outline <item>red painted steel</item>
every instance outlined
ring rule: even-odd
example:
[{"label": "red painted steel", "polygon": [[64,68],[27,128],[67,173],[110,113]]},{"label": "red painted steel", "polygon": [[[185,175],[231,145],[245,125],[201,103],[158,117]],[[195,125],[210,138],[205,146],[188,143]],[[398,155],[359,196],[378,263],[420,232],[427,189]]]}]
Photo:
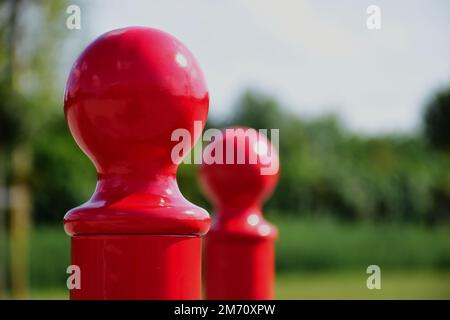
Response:
[{"label": "red painted steel", "polygon": [[[203,164],[200,169],[201,182],[206,194],[213,202],[215,209],[215,217],[212,227],[206,237],[205,248],[205,267],[206,299],[272,299],[274,295],[274,242],[277,236],[277,229],[263,218],[261,211],[262,202],[271,194],[278,180],[279,159],[275,149],[263,134],[259,134],[255,129],[241,128],[232,128],[224,130],[223,138],[214,141],[208,146],[209,150],[223,150],[222,156],[215,155],[216,160],[220,159],[224,163]],[[275,174],[263,175],[260,169],[271,166],[277,169]],[[227,153],[234,150],[234,156],[229,156],[230,162],[233,158],[233,164],[226,164]],[[238,164],[239,153],[245,155],[245,164]],[[241,138],[247,136],[245,143],[239,143]],[[250,163],[251,158],[258,160],[254,163]],[[204,159],[209,151],[205,148]],[[233,146],[227,149],[226,145]]]},{"label": "red painted steel", "polygon": [[68,78],[65,95],[65,114],[71,132],[79,146],[93,162],[98,173],[97,187],[91,199],[83,205],[69,211],[64,218],[65,231],[72,237],[72,263],[81,267],[81,289],[71,289],[71,299],[201,299],[201,237],[209,230],[210,218],[206,211],[188,202],[180,193],[176,180],[177,164],[171,160],[171,150],[178,142],[171,139],[172,130],[185,127],[191,134],[194,142],[202,132],[194,132],[194,121],[200,121],[204,125],[208,113],[209,97],[206,83],[198,63],[185,46],[169,34],[151,28],[133,27],[108,32],[87,47],[75,63]]}]

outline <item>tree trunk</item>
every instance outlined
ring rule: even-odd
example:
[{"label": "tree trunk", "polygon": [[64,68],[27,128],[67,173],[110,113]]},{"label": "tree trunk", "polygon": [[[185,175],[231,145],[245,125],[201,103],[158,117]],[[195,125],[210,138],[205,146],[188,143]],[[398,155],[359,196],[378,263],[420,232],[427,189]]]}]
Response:
[{"label": "tree trunk", "polygon": [[14,299],[25,299],[28,297],[29,279],[29,237],[31,226],[31,196],[28,184],[28,179],[31,166],[31,157],[29,148],[25,146],[17,147],[12,154],[11,168],[12,172],[12,180],[9,192],[10,215],[10,239],[11,261],[11,297]]},{"label": "tree trunk", "polygon": [[6,212],[7,208],[6,181],[6,162],[7,158],[2,148],[0,148],[0,300],[5,299],[6,285],[6,260],[5,262],[6,254],[6,241],[7,237],[6,232]]}]

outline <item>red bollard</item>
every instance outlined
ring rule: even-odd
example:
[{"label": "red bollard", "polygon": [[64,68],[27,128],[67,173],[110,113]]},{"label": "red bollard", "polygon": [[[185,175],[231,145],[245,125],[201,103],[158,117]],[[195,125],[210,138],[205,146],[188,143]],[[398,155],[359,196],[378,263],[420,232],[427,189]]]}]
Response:
[{"label": "red bollard", "polygon": [[201,299],[201,237],[209,230],[210,218],[206,211],[188,202],[180,193],[176,179],[177,163],[172,162],[171,151],[178,141],[171,141],[172,131],[184,127],[191,135],[193,143],[202,133],[194,131],[194,121],[200,121],[203,128],[208,112],[209,99],[207,87],[201,70],[194,57],[185,46],[169,34],[149,28],[133,27],[108,32],[89,45],[74,64],[68,80],[65,95],[65,114],[71,132],[79,146],[93,162],[98,173],[97,188],[89,201],[67,213],[64,220],[65,231],[72,237],[71,264],[79,266],[81,273],[81,289],[71,289],[71,299]]},{"label": "red bollard", "polygon": [[[264,135],[260,134],[254,129],[233,128],[224,130],[223,138],[214,141],[204,150],[204,163],[200,169],[201,182],[204,190],[215,206],[215,219],[205,241],[205,267],[206,299],[237,299],[241,300],[258,299],[272,299],[274,295],[274,242],[277,236],[277,231],[275,227],[264,220],[261,211],[262,202],[273,191],[278,179],[279,160],[275,149]],[[215,148],[216,158],[223,163],[206,164],[209,152]],[[263,175],[261,169],[267,166],[271,166],[277,170],[268,175]],[[245,164],[239,164],[238,160],[241,155],[245,155]],[[234,164],[227,164],[227,158],[233,160]],[[249,160],[257,158],[253,165]],[[218,158],[216,153],[224,150]],[[234,150],[234,154],[230,154],[230,150]]]}]

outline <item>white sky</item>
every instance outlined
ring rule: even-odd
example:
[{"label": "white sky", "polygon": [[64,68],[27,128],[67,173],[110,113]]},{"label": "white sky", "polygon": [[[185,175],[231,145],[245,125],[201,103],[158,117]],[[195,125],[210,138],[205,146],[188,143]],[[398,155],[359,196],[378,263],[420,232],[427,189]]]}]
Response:
[{"label": "white sky", "polygon": [[[347,0],[343,1],[319,0],[303,1],[227,0],[154,1],[136,0],[90,0],[81,2],[82,18],[82,31],[71,31],[73,43],[86,45],[99,35],[112,29],[133,25],[143,25],[165,30],[180,39],[196,56],[206,76],[211,96],[210,116],[214,118],[228,116],[239,94],[246,88],[255,88],[276,96],[286,107],[303,116],[313,116],[328,112],[336,112],[351,129],[370,133],[406,131],[419,127],[422,107],[434,90],[450,84],[450,0],[412,0],[384,1]],[[366,8],[371,4],[381,6],[382,28],[378,31],[366,29]],[[72,62],[80,52],[81,47],[77,46],[66,58]]]}]

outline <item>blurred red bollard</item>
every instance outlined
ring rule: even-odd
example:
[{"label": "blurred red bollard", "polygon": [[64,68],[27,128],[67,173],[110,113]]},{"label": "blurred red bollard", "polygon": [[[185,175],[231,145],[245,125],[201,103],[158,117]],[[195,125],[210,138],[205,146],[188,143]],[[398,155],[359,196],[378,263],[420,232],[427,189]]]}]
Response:
[{"label": "blurred red bollard", "polygon": [[[200,169],[201,182],[204,190],[215,206],[215,217],[212,227],[206,237],[205,246],[205,267],[206,299],[237,299],[241,300],[256,299],[272,299],[274,295],[274,242],[277,236],[276,228],[264,220],[261,211],[262,202],[271,194],[278,180],[279,159],[275,149],[265,136],[253,129],[241,128],[230,128],[224,130],[222,139],[215,140],[205,148],[203,163]],[[262,168],[271,166],[277,170],[269,174],[263,174]],[[208,155],[211,151],[218,162],[212,164],[212,156],[208,163]],[[242,161],[242,156],[245,156],[245,164],[239,163],[240,156]],[[252,163],[251,159],[258,159]]]},{"label": "blurred red bollard", "polygon": [[200,121],[203,129],[208,111],[209,99],[207,87],[201,70],[194,57],[182,43],[166,33],[149,28],[133,27],[108,32],[89,45],[75,63],[68,79],[65,95],[65,114],[71,132],[79,146],[93,162],[98,173],[98,180],[95,192],[89,201],[67,213],[64,220],[65,231],[72,237],[71,264],[79,266],[81,273],[81,289],[71,289],[71,299],[201,299],[201,237],[209,230],[210,218],[206,211],[188,202],[180,193],[176,179],[177,164],[171,158],[172,148],[178,143],[170,138],[175,129],[186,129],[191,135],[193,143],[202,132],[194,132],[194,121]]}]

